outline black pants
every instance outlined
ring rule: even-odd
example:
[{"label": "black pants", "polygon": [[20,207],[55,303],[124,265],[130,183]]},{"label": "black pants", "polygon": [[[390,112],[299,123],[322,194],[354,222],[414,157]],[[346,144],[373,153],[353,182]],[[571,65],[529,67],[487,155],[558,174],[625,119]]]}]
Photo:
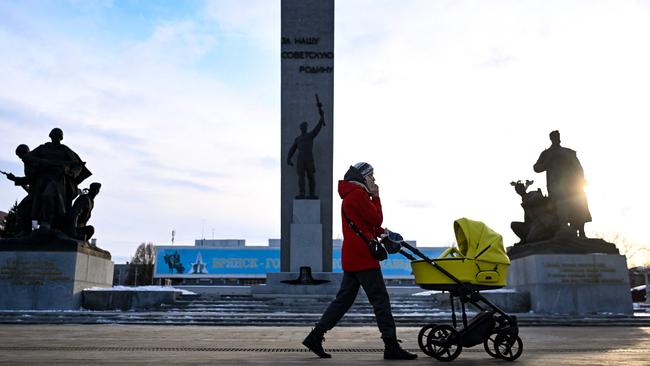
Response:
[{"label": "black pants", "polygon": [[349,309],[355,301],[359,288],[362,286],[373,308],[378,326],[383,338],[396,338],[396,328],[391,309],[389,297],[380,268],[369,270],[350,272],[344,272],[340,289],[337,294],[335,299],[330,304],[315,327],[325,331],[332,329]]}]

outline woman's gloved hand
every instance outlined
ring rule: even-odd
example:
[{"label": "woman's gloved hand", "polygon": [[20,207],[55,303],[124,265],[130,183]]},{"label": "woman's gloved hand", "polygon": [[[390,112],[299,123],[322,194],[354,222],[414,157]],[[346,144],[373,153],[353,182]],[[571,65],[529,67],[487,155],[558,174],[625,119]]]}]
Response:
[{"label": "woman's gloved hand", "polygon": [[401,249],[401,244],[403,241],[403,237],[399,233],[393,232],[385,228],[385,232],[381,236],[381,241],[389,254],[393,254],[398,253]]}]

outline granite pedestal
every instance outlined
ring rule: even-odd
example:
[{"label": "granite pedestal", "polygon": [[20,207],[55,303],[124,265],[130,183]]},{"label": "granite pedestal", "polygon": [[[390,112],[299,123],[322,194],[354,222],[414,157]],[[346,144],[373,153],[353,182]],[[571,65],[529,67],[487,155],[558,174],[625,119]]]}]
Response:
[{"label": "granite pedestal", "polygon": [[299,272],[300,267],[311,267],[313,272],[323,272],[323,256],[322,249],[323,241],[322,236],[323,226],[320,220],[321,201],[317,199],[311,200],[305,200],[297,199],[293,201],[293,211],[291,229],[291,263],[290,270],[295,273]]},{"label": "granite pedestal", "polygon": [[270,297],[287,296],[291,297],[298,296],[322,296],[333,297],[339,291],[343,273],[323,272],[312,272],[313,278],[317,280],[325,280],[329,282],[315,285],[311,285],[289,284],[281,281],[289,281],[294,280],[299,276],[299,272],[279,272],[275,273],[267,273],[266,285],[258,285],[251,287],[251,294],[256,297]]},{"label": "granite pedestal", "polygon": [[613,254],[540,254],[526,256],[512,260],[508,275],[508,285],[516,290],[530,293],[531,310],[537,313],[582,315],[593,314],[624,314],[629,315],[633,313],[629,282],[625,256]]},{"label": "granite pedestal", "polygon": [[83,289],[93,287],[111,287],[113,278],[113,263],[110,256],[107,252],[95,249],[81,243],[66,243],[65,247],[56,247],[55,243],[50,246],[38,246],[28,251],[26,246],[21,248],[13,247],[8,245],[0,247],[0,309],[7,310],[71,310],[80,309]]}]

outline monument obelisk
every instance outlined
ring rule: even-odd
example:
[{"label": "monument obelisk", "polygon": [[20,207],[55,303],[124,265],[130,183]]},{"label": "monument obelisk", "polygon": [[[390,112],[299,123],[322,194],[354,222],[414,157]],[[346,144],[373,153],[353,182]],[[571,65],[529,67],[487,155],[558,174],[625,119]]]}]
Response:
[{"label": "monument obelisk", "polygon": [[[310,266],[314,272],[331,272],[332,264],[333,127],[334,25],[334,0],[281,0],[281,7],[281,185],[281,271],[294,273],[300,266]],[[307,131],[313,131],[319,123],[320,116],[316,101],[316,93],[321,101],[325,124],[317,133],[312,146],[315,190],[299,200],[298,173],[300,166],[292,166],[287,163],[287,158],[297,136],[301,135],[301,124],[307,122]]]}]

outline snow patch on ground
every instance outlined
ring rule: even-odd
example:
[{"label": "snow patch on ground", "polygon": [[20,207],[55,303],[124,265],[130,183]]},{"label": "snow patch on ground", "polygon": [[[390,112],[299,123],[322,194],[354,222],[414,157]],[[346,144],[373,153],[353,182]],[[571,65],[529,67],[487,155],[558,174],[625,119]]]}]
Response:
[{"label": "snow patch on ground", "polygon": [[[479,291],[482,293],[514,293],[518,292],[514,289],[510,288],[502,288],[498,289],[488,290]],[[413,296],[430,296],[441,293],[444,291],[429,290],[431,291],[426,291],[418,292],[411,295]]]},{"label": "snow patch on ground", "polygon": [[411,295],[413,296],[431,296],[435,294],[441,293],[442,291],[431,290],[430,291],[426,291],[418,292]]},{"label": "snow patch on ground", "polygon": [[514,293],[518,292],[514,289],[510,288],[500,288],[502,289],[498,289],[481,291],[483,293]]},{"label": "snow patch on ground", "polygon": [[180,292],[184,295],[196,295],[196,293],[186,290],[182,289],[178,289],[174,287],[170,286],[137,286],[133,287],[125,286],[115,286],[106,288],[102,287],[94,287],[85,289],[84,291],[136,291],[141,292],[164,291],[173,291]]}]

